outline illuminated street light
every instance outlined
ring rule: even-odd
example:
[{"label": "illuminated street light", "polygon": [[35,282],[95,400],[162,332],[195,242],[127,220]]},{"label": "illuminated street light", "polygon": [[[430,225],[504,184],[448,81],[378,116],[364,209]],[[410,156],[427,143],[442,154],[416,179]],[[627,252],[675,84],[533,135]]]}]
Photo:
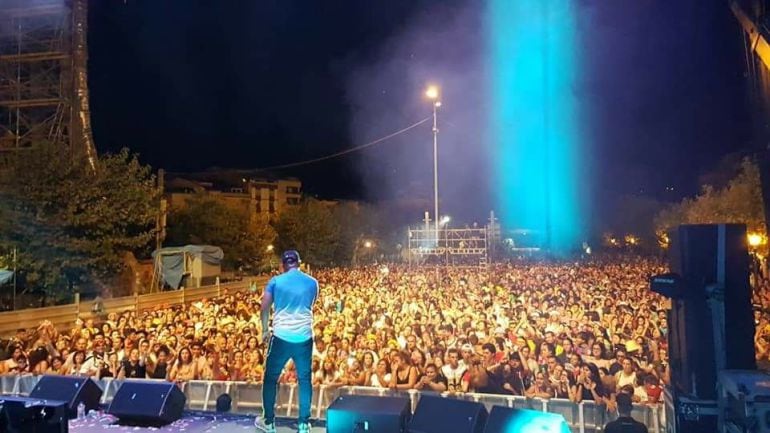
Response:
[{"label": "illuminated street light", "polygon": [[637,237],[631,234],[627,234],[624,239],[626,244],[629,245],[634,245],[638,244],[639,240]]},{"label": "illuminated street light", "polygon": [[434,85],[430,85],[427,89],[425,93],[425,94],[428,98],[433,100],[437,100],[439,96],[439,89],[438,87]]},{"label": "illuminated street light", "polygon": [[364,247],[367,248],[371,248],[373,247],[373,243],[370,241],[365,241],[364,243]]},{"label": "illuminated street light", "polygon": [[764,243],[764,239],[762,235],[755,233],[751,233],[747,235],[749,245],[752,247],[756,247]]},{"label": "illuminated street light", "polygon": [[443,217],[442,217],[440,221],[440,225],[443,226],[450,222],[451,221],[451,217],[447,215]]},{"label": "illuminated street light", "polygon": [[269,245],[268,245],[266,249],[268,253],[269,252],[272,252],[274,250],[274,246],[271,244]]}]

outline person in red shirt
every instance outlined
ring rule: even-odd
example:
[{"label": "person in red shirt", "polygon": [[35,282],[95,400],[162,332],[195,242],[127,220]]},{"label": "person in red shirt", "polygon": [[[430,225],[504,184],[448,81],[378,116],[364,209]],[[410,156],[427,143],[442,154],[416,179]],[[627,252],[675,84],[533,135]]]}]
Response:
[{"label": "person in red shirt", "polygon": [[663,389],[660,385],[659,380],[653,375],[647,375],[645,378],[645,385],[644,387],[648,397],[646,403],[655,404],[660,402]]}]

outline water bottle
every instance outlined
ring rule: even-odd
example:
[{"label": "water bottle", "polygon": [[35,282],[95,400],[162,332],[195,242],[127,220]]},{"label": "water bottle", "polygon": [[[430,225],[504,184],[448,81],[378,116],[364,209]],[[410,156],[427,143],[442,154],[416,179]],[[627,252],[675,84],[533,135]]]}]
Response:
[{"label": "water bottle", "polygon": [[82,401],[78,404],[77,409],[77,419],[79,420],[83,420],[85,417],[85,405]]}]

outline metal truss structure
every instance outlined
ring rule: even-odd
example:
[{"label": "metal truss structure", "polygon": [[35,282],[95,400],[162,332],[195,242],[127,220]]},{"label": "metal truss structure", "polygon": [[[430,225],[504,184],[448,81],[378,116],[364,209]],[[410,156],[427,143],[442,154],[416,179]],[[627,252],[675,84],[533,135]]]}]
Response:
[{"label": "metal truss structure", "polygon": [[449,262],[454,259],[472,259],[481,264],[486,264],[488,255],[488,237],[487,228],[449,229],[439,228],[438,232],[432,228],[416,229],[409,228],[408,235],[408,245],[410,257],[421,259],[432,257],[446,258]]},{"label": "metal truss structure", "polygon": [[14,153],[44,142],[61,145],[65,154],[74,157],[86,157],[93,168],[96,156],[90,124],[90,113],[87,80],[87,0],[0,0],[0,169],[8,165]]}]

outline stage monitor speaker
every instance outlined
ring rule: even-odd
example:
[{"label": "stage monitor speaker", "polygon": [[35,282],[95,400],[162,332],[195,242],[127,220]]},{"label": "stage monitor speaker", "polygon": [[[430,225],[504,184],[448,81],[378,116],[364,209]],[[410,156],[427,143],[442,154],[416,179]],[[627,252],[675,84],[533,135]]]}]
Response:
[{"label": "stage monitor speaker", "polygon": [[147,426],[161,426],[169,424],[179,419],[182,415],[186,401],[186,398],[177,385],[171,382],[147,380],[126,380],[120,387],[114,397],[108,409],[108,413],[118,418],[119,423],[124,425]]},{"label": "stage monitor speaker", "polygon": [[571,433],[570,428],[563,416],[558,414],[543,412],[534,410],[518,409],[495,405],[492,409],[484,429],[484,433],[536,432],[541,433]]},{"label": "stage monitor speaker", "polygon": [[359,432],[382,433],[403,433],[411,416],[410,399],[406,397],[388,397],[353,395],[344,395],[337,398],[327,409],[326,428],[327,433],[344,433]]},{"label": "stage monitor speaker", "polygon": [[408,428],[408,433],[482,433],[486,422],[488,413],[484,405],[480,403],[458,399],[424,395],[420,398]]},{"label": "stage monitor speaker", "polygon": [[0,396],[0,432],[5,433],[68,433],[67,402],[25,397]]},{"label": "stage monitor speaker", "polygon": [[101,397],[103,393],[101,389],[94,381],[87,377],[61,376],[46,375],[41,377],[29,396],[31,398],[64,401],[67,405],[68,418],[72,419],[77,416],[77,406],[82,402],[85,406],[86,413],[91,410],[98,410]]},{"label": "stage monitor speaker", "polygon": [[669,349],[671,382],[676,394],[698,399],[716,399],[717,368],[715,356],[713,319],[707,297],[709,287],[724,287],[724,343],[729,346],[724,359],[726,369],[750,370],[756,368],[754,353],[754,328],[749,279],[749,258],[745,226],[733,224],[713,225],[683,225],[671,233],[671,271],[681,276],[682,284],[680,296],[673,299],[669,319]]}]

